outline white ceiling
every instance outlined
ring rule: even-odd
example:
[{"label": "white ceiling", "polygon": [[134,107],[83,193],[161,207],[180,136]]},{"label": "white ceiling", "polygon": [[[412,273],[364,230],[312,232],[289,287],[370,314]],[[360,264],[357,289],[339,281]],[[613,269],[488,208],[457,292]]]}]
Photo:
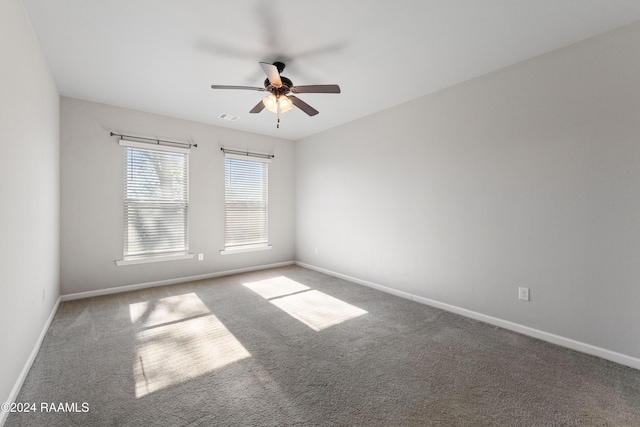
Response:
[{"label": "white ceiling", "polygon": [[[23,0],[62,95],[258,133],[296,140],[601,33],[640,20],[640,0],[340,0],[246,0],[240,1],[186,0]],[[340,84],[342,94],[306,94],[298,96],[321,112],[313,118],[296,109],[281,116],[281,129],[276,129],[276,115],[265,110],[259,114],[247,113],[264,96],[264,92],[212,90],[210,84],[261,86],[265,78],[258,61],[272,62],[279,58],[288,65],[283,73],[297,85],[318,84]],[[241,117],[236,123],[217,118],[221,112]]]}]

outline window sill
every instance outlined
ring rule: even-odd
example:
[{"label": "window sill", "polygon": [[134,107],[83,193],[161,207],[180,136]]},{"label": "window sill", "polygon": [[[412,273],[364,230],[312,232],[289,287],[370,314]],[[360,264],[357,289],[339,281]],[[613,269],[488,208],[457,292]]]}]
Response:
[{"label": "window sill", "polygon": [[116,260],[115,262],[117,266],[122,266],[140,264],[169,261],[177,260],[190,259],[194,257],[194,253],[186,253],[188,254],[169,255],[149,256],[136,258],[132,258],[120,260]]},{"label": "window sill", "polygon": [[232,248],[228,248],[220,251],[220,255],[226,255],[240,253],[257,251],[266,250],[270,250],[273,245],[265,244],[263,245],[248,246],[242,247]]}]

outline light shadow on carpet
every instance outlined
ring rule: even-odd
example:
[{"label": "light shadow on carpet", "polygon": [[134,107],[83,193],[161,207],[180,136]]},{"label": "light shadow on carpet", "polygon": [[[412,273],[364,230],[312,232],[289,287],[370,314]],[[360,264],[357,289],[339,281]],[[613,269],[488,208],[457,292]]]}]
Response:
[{"label": "light shadow on carpet", "polygon": [[206,306],[194,292],[160,299],[131,304],[130,311],[132,323],[137,324],[143,329],[136,334],[137,347],[133,368],[135,383],[135,396],[139,398],[174,385],[180,384],[237,361],[250,357],[249,353],[234,336]]},{"label": "light shadow on carpet", "polygon": [[283,276],[243,284],[248,288],[255,292],[288,314],[316,331],[320,331],[367,313],[368,312],[352,305]]}]

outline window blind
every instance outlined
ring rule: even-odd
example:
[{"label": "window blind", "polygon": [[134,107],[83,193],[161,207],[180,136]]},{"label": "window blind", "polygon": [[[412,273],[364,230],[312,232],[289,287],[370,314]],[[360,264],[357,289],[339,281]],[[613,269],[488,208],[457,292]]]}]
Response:
[{"label": "window blind", "polygon": [[264,159],[236,156],[232,154],[225,154],[225,248],[229,249],[252,246],[266,245],[268,241],[268,159]]},{"label": "window blind", "polygon": [[163,147],[146,148],[143,144],[120,142],[126,146],[125,167],[125,190],[124,213],[125,221],[124,234],[124,259],[147,256],[188,253],[188,150]]}]

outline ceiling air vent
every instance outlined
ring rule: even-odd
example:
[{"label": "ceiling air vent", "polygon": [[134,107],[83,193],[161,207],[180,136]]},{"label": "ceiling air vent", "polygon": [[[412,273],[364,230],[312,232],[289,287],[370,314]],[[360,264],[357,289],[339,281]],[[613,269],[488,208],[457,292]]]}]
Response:
[{"label": "ceiling air vent", "polygon": [[223,113],[219,115],[218,118],[231,121],[236,121],[240,118],[238,116],[234,116],[229,114]]}]

